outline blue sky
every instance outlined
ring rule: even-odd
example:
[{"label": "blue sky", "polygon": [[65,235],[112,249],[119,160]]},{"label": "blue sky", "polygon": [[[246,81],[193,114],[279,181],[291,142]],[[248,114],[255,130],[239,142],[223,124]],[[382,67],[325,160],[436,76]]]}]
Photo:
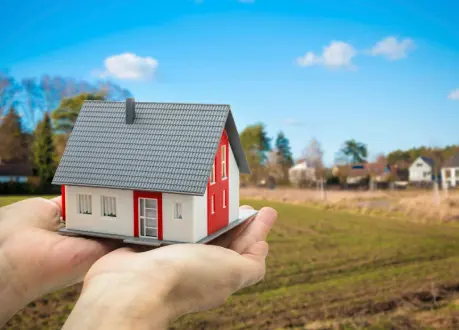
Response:
[{"label": "blue sky", "polygon": [[282,129],[290,139],[295,157],[299,156],[312,137],[316,137],[322,144],[328,164],[344,140],[354,138],[367,144],[372,156],[395,149],[424,145],[438,146],[459,143],[459,22],[457,18],[459,3],[451,1],[401,0],[370,1],[366,0],[331,1],[321,0],[236,0],[102,1],[70,0],[64,1],[26,0],[19,2],[11,1],[2,5],[2,24],[5,32],[0,35],[0,68],[7,68],[16,77],[39,76],[45,73],[92,80],[110,79],[129,89],[139,101],[205,102],[231,104],[239,129],[256,122],[264,122],[271,137]]}]

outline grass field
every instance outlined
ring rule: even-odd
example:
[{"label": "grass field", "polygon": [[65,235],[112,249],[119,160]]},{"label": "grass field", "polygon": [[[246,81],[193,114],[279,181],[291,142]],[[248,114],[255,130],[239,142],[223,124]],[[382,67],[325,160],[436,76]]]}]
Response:
[{"label": "grass field", "polygon": [[[243,200],[257,208],[263,205],[270,205],[278,210],[279,219],[269,239],[270,247],[266,276],[264,281],[231,297],[224,306],[213,311],[185,316],[172,325],[172,329],[337,329],[448,329],[459,328],[459,226],[454,223],[421,224],[399,220],[322,210],[277,202]],[[48,296],[33,303],[14,317],[7,325],[7,329],[60,329],[78,296],[80,287],[76,286]]]}]

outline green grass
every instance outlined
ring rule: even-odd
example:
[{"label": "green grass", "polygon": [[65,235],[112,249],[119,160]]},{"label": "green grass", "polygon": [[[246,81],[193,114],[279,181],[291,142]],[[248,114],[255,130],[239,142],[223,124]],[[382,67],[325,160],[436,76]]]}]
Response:
[{"label": "green grass", "polygon": [[[327,329],[339,324],[341,329],[383,329],[392,328],[441,329],[454,327],[459,318],[459,309],[455,303],[459,284],[459,226],[455,224],[420,224],[374,216],[366,216],[334,211],[326,211],[315,208],[271,202],[243,200],[242,204],[252,204],[256,209],[268,204],[278,210],[279,218],[269,238],[270,249],[265,280],[257,285],[237,293],[223,306],[213,311],[185,316],[172,325],[173,329],[275,329],[311,327]],[[58,330],[78,295],[79,286],[46,297],[46,305],[41,299],[11,320],[11,325],[27,328],[32,326]]]},{"label": "green grass", "polygon": [[40,197],[47,198],[52,198],[56,196],[54,195],[44,195],[38,196],[33,195],[29,196],[20,196],[9,195],[5,196],[0,196],[0,207],[8,205],[22,200],[26,198]]}]

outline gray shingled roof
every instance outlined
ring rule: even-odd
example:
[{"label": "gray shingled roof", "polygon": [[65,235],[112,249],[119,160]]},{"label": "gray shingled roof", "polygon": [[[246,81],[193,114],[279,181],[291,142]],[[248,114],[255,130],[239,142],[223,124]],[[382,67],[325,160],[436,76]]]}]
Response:
[{"label": "gray shingled roof", "polygon": [[421,159],[433,168],[435,164],[435,162],[432,158],[421,156]]},{"label": "gray shingled roof", "polygon": [[459,154],[454,154],[456,155],[451,156],[443,165],[444,168],[448,168],[459,167]]},{"label": "gray shingled roof", "polygon": [[229,105],[156,103],[136,102],[134,124],[125,124],[125,102],[85,101],[78,117],[52,184],[106,187],[199,195],[204,194],[223,130],[226,128],[231,146],[241,173],[250,173]]}]

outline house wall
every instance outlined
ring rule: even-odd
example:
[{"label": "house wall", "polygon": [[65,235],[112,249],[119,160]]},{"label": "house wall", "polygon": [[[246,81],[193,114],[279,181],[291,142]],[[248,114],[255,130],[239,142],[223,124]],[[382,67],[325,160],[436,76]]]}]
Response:
[{"label": "house wall", "polygon": [[[163,200],[163,240],[187,242],[195,242],[195,215],[194,208],[196,196],[163,193],[162,202]],[[177,202],[182,204],[182,215],[183,219],[175,219],[174,211],[175,205]],[[207,218],[204,218],[205,223],[207,223]]]},{"label": "house wall", "polygon": [[194,243],[206,237],[208,229],[207,214],[207,187],[204,196],[193,196],[194,221]]},{"label": "house wall", "polygon": [[229,197],[228,201],[229,211],[229,223],[236,221],[239,217],[240,187],[240,174],[238,166],[235,159],[234,154],[230,146],[229,147]]},{"label": "house wall", "polygon": [[[66,228],[71,229],[128,236],[134,236],[133,227],[133,192],[129,190],[114,189],[71,186],[66,186]],[[101,196],[116,197],[116,217],[105,217],[102,215],[101,200]],[[92,200],[92,214],[78,214],[78,204],[77,195],[82,194],[90,195]]]},{"label": "house wall", "polygon": [[[443,168],[441,171],[442,183],[443,187],[455,187],[459,186],[459,167],[455,167],[457,168]],[[449,174],[448,178],[447,176],[448,172]]]},{"label": "house wall", "polygon": [[419,158],[410,166],[409,171],[409,181],[414,182],[431,182],[432,180],[432,169],[430,165],[425,162],[422,158]]}]

